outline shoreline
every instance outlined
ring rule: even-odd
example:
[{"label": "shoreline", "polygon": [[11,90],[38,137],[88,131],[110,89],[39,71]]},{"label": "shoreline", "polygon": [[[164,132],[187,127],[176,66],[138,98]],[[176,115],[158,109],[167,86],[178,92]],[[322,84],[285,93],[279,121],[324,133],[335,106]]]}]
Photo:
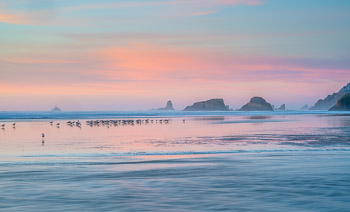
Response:
[{"label": "shoreline", "polygon": [[78,120],[101,119],[123,119],[130,118],[128,119],[145,118],[170,118],[193,117],[202,117],[225,116],[254,116],[267,115],[271,116],[278,115],[350,115],[350,111],[300,111],[296,110],[294,111],[289,111],[227,111],[223,112],[219,111],[197,111],[193,112],[179,111],[166,112],[144,111],[103,111],[89,111],[85,112],[81,111],[77,112],[72,111],[68,112],[61,112],[57,113],[49,112],[42,112],[38,111],[32,112],[17,111],[13,112],[8,112],[0,111],[0,122],[9,122],[13,121],[22,122],[30,121],[71,120],[80,119]]}]

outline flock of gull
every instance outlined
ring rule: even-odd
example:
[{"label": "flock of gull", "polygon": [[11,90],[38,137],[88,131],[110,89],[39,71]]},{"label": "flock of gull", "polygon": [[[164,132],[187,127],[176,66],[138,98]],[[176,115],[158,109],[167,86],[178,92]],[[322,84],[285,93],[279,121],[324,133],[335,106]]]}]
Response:
[{"label": "flock of gull", "polygon": [[[153,123],[160,124],[167,124],[171,121],[168,119],[121,119],[119,120],[88,120],[86,121],[86,125],[91,127],[98,126],[105,126],[108,128],[112,126],[121,126],[130,125],[132,126],[146,124],[144,125],[151,124],[155,124]],[[71,127],[76,127],[81,128],[83,123],[79,120],[76,121],[67,121],[66,124]],[[56,125],[57,128],[60,128],[61,122],[55,123],[51,120],[50,125]],[[183,119],[183,123],[185,123],[186,119]]]},{"label": "flock of gull", "polygon": [[[122,126],[129,125],[134,126],[136,123],[136,125],[140,125],[145,124],[145,125],[150,124],[168,124],[170,120],[168,119],[121,119],[119,120],[88,120],[86,121],[86,125],[91,127],[98,126],[105,126],[108,128],[111,126]],[[81,123],[79,119],[78,121],[67,121],[66,124],[71,127],[77,126],[75,127],[81,128],[82,126],[82,121]],[[56,125],[57,128],[60,128],[61,123],[60,122],[54,123],[53,121],[49,121],[51,126]],[[2,130],[5,130],[6,125],[5,123],[0,125]],[[44,139],[45,137],[45,133],[41,134],[43,144],[45,143]],[[15,130],[16,126],[16,123],[13,123],[12,126]],[[186,121],[184,118],[182,121],[184,124]]]},{"label": "flock of gull", "polygon": [[[113,126],[121,126],[130,125],[132,126],[136,124],[137,125],[158,123],[161,124],[168,124],[170,120],[168,119],[123,119],[119,120],[87,120],[85,124],[91,127],[96,126],[104,126],[108,127]],[[79,119],[78,121],[67,121],[66,124],[71,127],[75,126],[81,128],[82,124],[82,121],[81,123]],[[56,125],[57,128],[60,128],[61,123],[60,122],[54,123],[53,121],[49,121],[51,126]],[[6,126],[6,124],[2,124],[0,125],[3,130],[4,130]],[[13,123],[11,127],[16,128],[16,123]],[[185,121],[187,120],[183,119],[183,123],[187,122]]]}]

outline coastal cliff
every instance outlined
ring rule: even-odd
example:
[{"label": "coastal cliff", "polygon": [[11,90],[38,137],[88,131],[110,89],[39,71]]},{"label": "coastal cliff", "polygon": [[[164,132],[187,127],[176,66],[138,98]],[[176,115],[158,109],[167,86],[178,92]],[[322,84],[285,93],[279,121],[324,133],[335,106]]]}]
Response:
[{"label": "coastal cliff", "polygon": [[350,111],[350,93],[346,93],[348,94],[344,94],[337,102],[329,111]]},{"label": "coastal cliff", "polygon": [[226,106],[223,100],[224,99],[212,99],[205,101],[197,102],[190,106],[188,106],[183,110],[186,111],[227,111],[229,110]]},{"label": "coastal cliff", "polygon": [[266,100],[261,97],[254,97],[250,99],[250,102],[249,102],[240,109],[240,111],[273,111],[273,108],[271,104],[267,102],[266,101]]},{"label": "coastal cliff", "polygon": [[331,94],[326,97],[326,98],[318,100],[314,106],[309,109],[312,110],[328,110],[333,107],[342,96],[347,93],[350,93],[350,83],[349,83],[341,89],[336,93]]}]

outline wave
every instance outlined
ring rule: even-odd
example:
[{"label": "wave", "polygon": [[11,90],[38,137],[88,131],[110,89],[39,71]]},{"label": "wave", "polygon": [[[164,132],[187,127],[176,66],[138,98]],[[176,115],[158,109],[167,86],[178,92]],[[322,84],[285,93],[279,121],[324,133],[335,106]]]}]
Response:
[{"label": "wave", "polygon": [[[272,149],[238,150],[216,151],[187,151],[165,152],[122,152],[100,153],[84,153],[50,154],[44,154],[22,155],[3,155],[2,158],[13,158],[11,157],[20,158],[53,158],[51,159],[58,158],[104,158],[115,157],[150,156],[164,156],[195,155],[208,155],[229,154],[252,153],[275,153],[298,152],[349,152],[350,148],[346,148],[342,147],[343,148],[316,148],[294,149]],[[2,161],[0,164],[6,163],[6,161]]]},{"label": "wave", "polygon": [[76,111],[60,112],[34,111],[14,111],[16,112],[8,111],[0,111],[0,120],[22,120],[26,121],[31,120],[53,120],[60,119],[64,120],[73,119],[92,119],[115,118],[141,118],[164,117],[183,117],[194,116],[192,117],[201,116],[254,116],[277,115],[306,115],[310,114],[321,115],[350,115],[350,112],[310,111],[258,111],[254,112],[232,111],[224,111],[226,112],[214,111],[210,112],[204,111],[193,112],[179,111]]}]

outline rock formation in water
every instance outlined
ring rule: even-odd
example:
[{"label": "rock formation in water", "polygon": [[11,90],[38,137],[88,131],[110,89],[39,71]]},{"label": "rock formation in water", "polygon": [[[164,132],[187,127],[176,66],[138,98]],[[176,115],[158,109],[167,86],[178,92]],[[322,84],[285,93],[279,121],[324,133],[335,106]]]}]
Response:
[{"label": "rock formation in water", "polygon": [[186,111],[227,111],[229,110],[224,103],[223,99],[210,99],[210,100],[198,102],[194,103],[192,106],[188,106],[183,110]]},{"label": "rock formation in water", "polygon": [[286,105],[284,104],[280,106],[277,110],[285,111],[286,109]]},{"label": "rock formation in water", "polygon": [[337,92],[327,96],[326,98],[318,100],[317,102],[314,106],[309,109],[311,110],[328,110],[337,103],[337,102],[344,94],[349,93],[350,93],[350,83],[349,83]]},{"label": "rock formation in water", "polygon": [[273,108],[271,104],[267,102],[266,101],[266,100],[261,97],[254,97],[250,99],[250,102],[243,106],[240,110],[241,111],[273,111]]},{"label": "rock formation in water", "polygon": [[350,93],[346,93],[348,94],[344,94],[330,110],[331,111],[350,111]]},{"label": "rock formation in water", "polygon": [[166,107],[162,108],[155,109],[155,110],[166,111],[173,111],[174,110],[173,105],[171,100],[170,99],[167,103]]},{"label": "rock formation in water", "polygon": [[302,110],[308,110],[309,108],[309,107],[306,103],[304,106],[299,109]]},{"label": "rock formation in water", "polygon": [[62,112],[60,108],[56,106],[50,111],[55,112]]}]

